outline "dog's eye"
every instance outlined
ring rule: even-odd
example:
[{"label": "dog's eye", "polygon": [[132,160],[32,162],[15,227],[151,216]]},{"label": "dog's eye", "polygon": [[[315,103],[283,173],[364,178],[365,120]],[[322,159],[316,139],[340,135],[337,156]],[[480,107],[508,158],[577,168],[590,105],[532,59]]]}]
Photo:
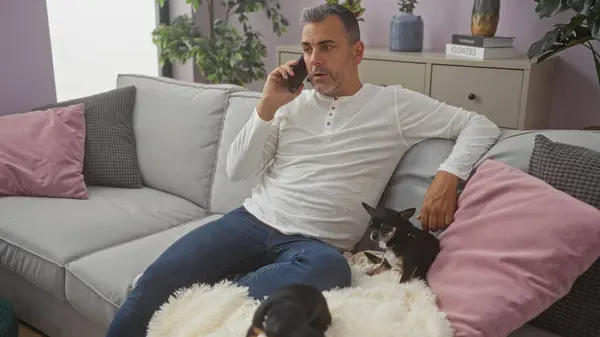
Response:
[{"label": "dog's eye", "polygon": [[391,226],[384,224],[381,227],[382,231],[389,232],[393,229]]}]

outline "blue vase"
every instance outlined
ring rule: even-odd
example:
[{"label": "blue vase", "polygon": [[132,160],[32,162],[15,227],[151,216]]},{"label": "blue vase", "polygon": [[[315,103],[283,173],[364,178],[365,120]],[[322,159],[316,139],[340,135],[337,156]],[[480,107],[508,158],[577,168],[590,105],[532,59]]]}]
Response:
[{"label": "blue vase", "polygon": [[423,48],[424,24],[421,16],[406,12],[401,12],[398,14],[393,16],[390,29],[390,51],[407,52],[421,52]]}]

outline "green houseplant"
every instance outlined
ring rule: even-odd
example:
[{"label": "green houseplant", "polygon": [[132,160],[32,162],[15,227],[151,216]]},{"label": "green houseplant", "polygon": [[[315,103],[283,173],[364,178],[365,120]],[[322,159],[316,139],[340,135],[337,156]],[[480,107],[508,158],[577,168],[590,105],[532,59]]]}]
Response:
[{"label": "green houseplant", "polygon": [[535,11],[541,19],[554,16],[567,10],[573,10],[573,15],[568,23],[555,24],[553,29],[547,32],[542,38],[531,45],[528,51],[528,56],[530,60],[535,59],[540,62],[551,56],[573,47],[581,45],[590,50],[592,56],[594,60],[599,84],[600,84],[600,52],[596,50],[591,42],[600,40],[600,2],[593,0],[535,0],[537,4]]},{"label": "green houseplant", "polygon": [[[166,61],[183,63],[192,59],[202,76],[212,83],[228,83],[242,86],[249,83],[266,78],[266,73],[263,59],[267,54],[267,49],[262,41],[260,33],[253,30],[249,22],[248,14],[263,11],[271,22],[273,30],[279,37],[286,33],[290,22],[280,14],[281,7],[277,1],[267,0],[220,0],[219,3],[225,10],[224,18],[215,18],[215,0],[205,0],[209,16],[209,27],[208,32],[203,32],[195,25],[195,15],[204,0],[184,0],[192,6],[192,15],[183,15],[176,17],[170,25],[160,25],[152,31],[152,40],[159,50],[159,61],[161,65]],[[234,16],[241,26],[241,31],[230,23]],[[165,0],[155,0],[161,7],[165,5]]]},{"label": "green houseplant", "polygon": [[346,0],[341,3],[341,5],[339,0],[326,0],[327,5],[328,4],[339,4],[348,9],[354,14],[358,21],[365,21],[363,17],[362,17],[364,13],[366,10],[362,5],[362,0]]}]

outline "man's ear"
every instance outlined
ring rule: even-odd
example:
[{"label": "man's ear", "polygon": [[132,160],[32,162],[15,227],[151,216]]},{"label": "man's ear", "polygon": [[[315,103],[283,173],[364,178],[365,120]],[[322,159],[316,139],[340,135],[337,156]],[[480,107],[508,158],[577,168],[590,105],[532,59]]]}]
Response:
[{"label": "man's ear", "polygon": [[408,220],[415,214],[416,210],[416,208],[409,208],[399,212],[398,213],[403,219]]},{"label": "man's ear", "polygon": [[353,55],[357,65],[361,62],[364,56],[364,49],[365,47],[363,42],[361,41],[357,41],[354,46]]},{"label": "man's ear", "polygon": [[362,203],[362,204],[366,211],[371,215],[373,215],[374,209],[375,208],[373,208],[367,204],[363,202]]}]

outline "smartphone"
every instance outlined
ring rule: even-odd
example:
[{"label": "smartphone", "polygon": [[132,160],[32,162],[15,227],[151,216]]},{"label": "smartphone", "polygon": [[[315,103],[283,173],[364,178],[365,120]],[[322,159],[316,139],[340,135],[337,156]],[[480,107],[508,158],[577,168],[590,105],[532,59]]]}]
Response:
[{"label": "smartphone", "polygon": [[300,85],[301,85],[308,75],[308,71],[303,56],[301,56],[298,61],[297,64],[292,66],[292,70],[294,71],[294,76],[288,76],[287,84],[289,89],[291,93],[296,93]]}]

